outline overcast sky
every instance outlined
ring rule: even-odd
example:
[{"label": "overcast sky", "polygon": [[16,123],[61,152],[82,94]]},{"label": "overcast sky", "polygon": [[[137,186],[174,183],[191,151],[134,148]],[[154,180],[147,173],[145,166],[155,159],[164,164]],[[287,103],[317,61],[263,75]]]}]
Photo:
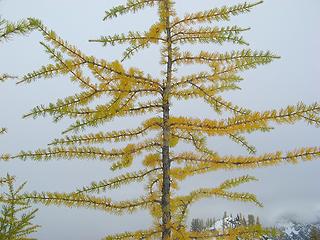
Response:
[{"label": "overcast sky", "polygon": [[[244,35],[253,50],[270,50],[283,58],[268,65],[244,73],[245,80],[241,84],[242,90],[229,93],[225,96],[239,105],[256,110],[278,108],[301,101],[309,104],[320,100],[319,93],[320,86],[319,45],[320,40],[319,15],[320,1],[316,0],[267,0],[251,13],[232,18],[231,25],[237,24],[252,29]],[[211,199],[198,202],[191,208],[190,217],[221,217],[225,210],[232,213],[254,214],[260,216],[263,223],[272,224],[274,220],[284,215],[296,216],[304,221],[320,217],[320,190],[318,184],[319,180],[320,160],[291,166],[286,164],[252,171],[220,171],[192,178],[183,182],[181,192],[185,193],[200,186],[215,186],[230,177],[250,174],[259,178],[259,182],[250,183],[238,189],[255,193],[264,204],[264,209],[248,204],[231,203],[225,200]],[[55,30],[60,36],[79,47],[86,53],[112,60],[120,57],[122,48],[105,48],[87,41],[100,36],[133,30],[146,30],[156,19],[156,9],[150,9],[131,15],[107,22],[102,21],[104,11],[123,1],[75,0],[1,0],[0,5],[0,15],[6,19],[14,21],[31,16],[41,19],[49,28]],[[22,120],[21,116],[36,105],[48,103],[58,98],[70,95],[77,91],[77,87],[65,78],[55,78],[51,80],[40,80],[33,84],[17,86],[11,81],[0,85],[0,126],[9,128],[8,135],[0,137],[0,152],[9,152],[14,153],[20,150],[30,150],[43,147],[54,138],[58,137],[68,124],[68,120],[53,124],[50,118],[43,118]],[[99,211],[37,206],[41,208],[35,221],[43,226],[35,236],[43,240],[64,239],[98,239],[107,234],[128,230],[143,229],[152,221],[146,212],[139,212],[129,216],[112,216]],[[31,161],[0,163],[1,175],[8,173],[18,176],[19,183],[28,179],[27,190],[48,191],[71,191],[92,181],[113,176],[105,162],[85,161],[61,161],[35,163]],[[50,62],[39,43],[43,39],[39,33],[33,33],[26,37],[19,37],[0,46],[0,72],[22,75],[37,69],[41,66]],[[247,137],[254,144],[260,153],[294,149],[295,147],[320,146],[320,130],[301,122],[295,125],[281,126],[269,134],[254,134]],[[149,73],[159,74],[159,56],[157,47],[140,53],[127,64],[142,67]],[[177,0],[178,14],[219,6],[227,3],[233,4],[241,1]],[[192,116],[207,117],[215,116],[207,105],[199,101],[175,104],[172,109],[175,114],[191,113]],[[245,154],[244,150],[226,139],[219,138],[210,140],[210,146],[222,154]],[[134,184],[109,194],[117,200],[137,196],[144,189],[140,186]],[[133,126],[135,121],[122,120],[106,125],[107,129]],[[212,45],[206,49],[223,51],[223,48]]]}]

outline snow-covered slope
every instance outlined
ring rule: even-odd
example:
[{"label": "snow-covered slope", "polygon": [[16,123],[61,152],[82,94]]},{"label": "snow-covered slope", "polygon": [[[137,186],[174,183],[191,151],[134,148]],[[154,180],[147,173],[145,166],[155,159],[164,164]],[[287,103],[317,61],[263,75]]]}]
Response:
[{"label": "snow-covered slope", "polygon": [[[316,228],[318,232],[319,236],[319,238],[315,238],[320,240],[320,220],[314,223],[298,223],[298,222],[287,219],[283,219],[277,223],[275,227],[282,232],[281,236],[277,238],[273,238],[266,236],[261,239],[266,240],[311,240],[311,232],[313,228]],[[219,231],[219,232],[224,230],[224,228],[234,228],[241,225],[241,222],[239,218],[235,217],[228,216],[227,218],[217,220],[214,224],[209,230],[215,230]]]},{"label": "snow-covered slope", "polygon": [[311,238],[311,231],[314,227],[320,230],[320,222],[306,224],[294,222],[295,221],[286,220],[288,221],[282,221],[277,224],[276,227],[283,232],[283,236],[278,239],[281,240],[310,240]]}]

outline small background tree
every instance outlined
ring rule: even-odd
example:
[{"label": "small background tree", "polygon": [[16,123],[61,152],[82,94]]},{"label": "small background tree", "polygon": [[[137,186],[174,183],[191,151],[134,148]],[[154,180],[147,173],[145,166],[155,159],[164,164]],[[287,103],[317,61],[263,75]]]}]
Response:
[{"label": "small background tree", "polygon": [[250,214],[248,216],[248,225],[255,225],[256,223],[255,224],[255,219],[254,215]]},{"label": "small background tree", "polygon": [[[281,162],[315,158],[319,155],[319,148],[303,148],[283,154],[279,152],[256,156],[221,156],[206,146],[205,139],[212,136],[227,136],[244,146],[251,153],[255,153],[254,149],[241,134],[256,131],[270,131],[270,123],[293,123],[299,120],[305,120],[311,124],[319,124],[319,104],[307,106],[301,103],[279,110],[257,112],[239,107],[223,99],[217,93],[237,88],[237,82],[241,80],[237,72],[268,63],[277,56],[267,52],[255,52],[247,49],[228,53],[209,53],[204,51],[196,54],[180,51],[177,46],[182,43],[209,42],[231,42],[242,45],[247,44],[239,34],[247,29],[236,27],[201,27],[197,29],[189,26],[195,22],[206,23],[214,21],[227,20],[233,15],[244,13],[259,3],[245,4],[187,15],[181,18],[175,16],[172,1],[129,1],[126,5],[120,6],[106,13],[108,18],[128,12],[134,12],[146,6],[158,6],[160,19],[144,33],[132,33],[101,38],[98,42],[113,44],[127,42],[131,45],[125,53],[125,57],[131,57],[132,53],[153,43],[162,43],[162,62],[165,70],[160,80],[134,68],[127,69],[118,61],[110,62],[86,55],[57,36],[54,32],[49,30],[38,20],[30,19],[31,23],[44,35],[47,43],[42,43],[46,50],[55,61],[55,65],[49,65],[25,76],[23,81],[27,82],[40,77],[49,77],[60,74],[70,74],[72,79],[80,84],[84,91],[49,105],[36,107],[28,116],[51,115],[58,121],[64,116],[78,119],[66,132],[90,126],[94,127],[118,117],[152,112],[156,116],[145,121],[140,128],[122,131],[69,136],[51,143],[55,147],[29,152],[22,152],[11,158],[43,160],[58,158],[73,158],[111,160],[113,170],[129,167],[134,157],[145,151],[150,153],[143,160],[145,169],[139,172],[125,174],[114,179],[97,182],[71,193],[36,193],[23,196],[38,202],[57,204],[63,203],[68,206],[97,208],[116,213],[126,210],[130,212],[140,208],[148,208],[156,220],[153,229],[109,237],[110,238],[139,238],[150,235],[167,239],[173,236],[196,237],[187,231],[184,222],[188,207],[195,201],[205,197],[218,196],[234,200],[250,201],[260,205],[254,195],[246,193],[235,193],[227,191],[231,188],[255,179],[250,175],[226,181],[216,188],[204,188],[184,196],[176,196],[173,189],[177,189],[179,182],[189,176],[219,169],[252,168],[277,164]],[[199,119],[177,116],[170,116],[170,101],[174,98],[185,99],[198,97],[203,99],[218,113],[224,110],[231,112],[231,117],[221,120]],[[138,180],[142,180],[149,176],[147,183],[148,193],[143,198],[133,201],[114,203],[109,199],[89,194],[91,192],[99,192]],[[92,145],[111,141],[130,140],[152,131],[158,131],[160,135],[139,143],[131,143],[120,149],[107,150]],[[209,65],[210,71],[188,76],[174,76],[174,66],[195,63]],[[194,146],[194,152],[174,152],[170,150],[180,142],[184,141]],[[107,95],[111,99],[109,103],[92,106],[95,100]],[[97,82],[85,76],[82,70],[84,66],[88,67]],[[142,98],[147,95],[156,99],[149,102]],[[228,235],[242,234],[238,231]]]},{"label": "small background tree", "polygon": [[215,219],[213,218],[207,218],[206,221],[205,226],[206,228],[210,228],[214,226],[215,222]]},{"label": "small background tree", "polygon": [[205,230],[206,227],[204,223],[203,219],[195,218],[193,220],[192,218],[191,225],[191,231],[196,232],[200,232],[204,230]]},{"label": "small background tree", "polygon": [[14,185],[15,180],[12,176],[8,175],[5,177],[0,179],[0,185],[1,189],[0,198],[0,208],[1,206],[0,215],[0,239],[5,240],[35,240],[35,238],[28,237],[38,230],[39,226],[32,223],[33,220],[38,209],[30,210],[30,205],[25,201],[19,199],[22,194],[21,192],[26,183],[24,183],[16,188]]}]

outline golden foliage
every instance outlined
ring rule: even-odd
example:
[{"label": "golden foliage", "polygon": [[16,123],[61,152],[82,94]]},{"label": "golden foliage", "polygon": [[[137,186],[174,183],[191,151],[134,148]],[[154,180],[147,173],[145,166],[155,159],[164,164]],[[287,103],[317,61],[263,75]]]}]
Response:
[{"label": "golden foliage", "polygon": [[[24,194],[22,198],[38,203],[99,209],[116,214],[128,213],[147,208],[154,219],[151,229],[108,236],[103,239],[159,239],[167,228],[171,230],[171,239],[235,239],[240,236],[243,240],[261,236],[266,231],[257,226],[241,227],[228,230],[224,233],[206,231],[198,233],[188,231],[186,222],[189,206],[200,199],[211,197],[221,197],[229,200],[249,202],[262,206],[255,195],[248,193],[230,192],[232,188],[257,179],[250,176],[244,176],[226,181],[214,188],[199,188],[182,197],[176,194],[180,182],[191,176],[221,169],[250,169],[287,163],[295,163],[302,160],[307,161],[320,158],[320,147],[306,147],[284,153],[280,151],[258,155],[256,149],[242,134],[258,131],[269,132],[278,124],[293,124],[299,121],[304,121],[316,127],[320,127],[320,103],[308,105],[300,103],[276,110],[254,111],[237,105],[219,95],[227,91],[239,89],[238,83],[243,80],[239,73],[271,62],[279,57],[268,51],[257,51],[239,48],[248,44],[240,34],[250,29],[237,26],[216,27],[209,24],[218,21],[229,21],[232,16],[248,12],[263,1],[246,3],[187,14],[182,18],[177,16],[173,1],[151,0],[129,0],[124,4],[117,6],[106,12],[105,20],[129,13],[134,13],[147,7],[158,7],[159,20],[154,23],[144,32],[132,32],[103,37],[90,41],[113,45],[124,44],[130,45],[124,50],[122,61],[109,61],[88,55],[63,39],[36,19],[29,18],[28,26],[41,32],[45,40],[41,44],[53,62],[25,75],[18,83],[29,83],[38,79],[50,79],[57,76],[69,76],[71,81],[79,85],[81,92],[58,100],[54,103],[37,106],[23,117],[51,116],[55,122],[67,117],[75,120],[63,133],[72,132],[76,133],[53,140],[48,148],[31,151],[22,151],[15,155],[1,155],[1,160],[18,159],[48,160],[55,159],[68,159],[99,160],[110,162],[112,171],[128,168],[142,155],[143,170],[125,173],[109,179],[93,182],[70,193],[38,193]],[[177,100],[182,101],[195,98],[200,99],[207,103],[215,113],[229,112],[228,118],[215,120],[172,115],[169,107]],[[137,51],[151,46],[151,44],[159,45],[161,56],[160,62],[165,69],[159,79],[135,67],[128,67],[122,62],[133,56]],[[144,183],[147,195],[135,200],[115,202],[108,198],[94,195],[127,185],[134,182]],[[209,137],[225,136],[245,148],[250,156],[220,156],[216,149],[211,149],[207,142]],[[122,118],[133,116],[147,116],[136,128],[80,134],[77,131],[86,130]],[[180,50],[181,44],[210,43],[222,44],[226,42],[237,44],[238,50],[223,53],[217,52],[202,51],[195,53]],[[209,71],[180,76],[176,72],[180,66],[202,64],[208,67]],[[173,151],[181,143],[187,143],[193,150],[177,153]],[[162,221],[163,212],[169,210],[172,217],[165,225]],[[105,143],[126,143],[118,148],[106,148]],[[164,186],[169,179],[170,192],[164,197]],[[165,208],[165,197],[169,198]],[[133,142],[141,138],[139,143]]]}]

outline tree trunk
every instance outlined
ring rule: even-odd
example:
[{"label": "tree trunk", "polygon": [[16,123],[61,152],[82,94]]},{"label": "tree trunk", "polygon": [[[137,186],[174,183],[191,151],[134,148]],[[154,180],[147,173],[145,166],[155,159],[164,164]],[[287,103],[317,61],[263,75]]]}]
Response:
[{"label": "tree trunk", "polygon": [[162,199],[161,203],[162,207],[162,239],[165,240],[169,240],[171,235],[170,223],[171,221],[170,198],[170,164],[169,149],[169,145],[170,129],[168,125],[169,113],[169,106],[168,104],[163,107],[163,139],[162,156],[163,172],[162,195]]},{"label": "tree trunk", "polygon": [[[163,123],[162,127],[163,133],[162,159],[163,176],[162,189],[162,197],[161,201],[162,213],[162,240],[167,240],[171,239],[171,220],[170,197],[170,164],[171,166],[170,157],[170,147],[169,149],[170,133],[169,119],[170,113],[170,91],[172,75],[172,54],[171,37],[170,20],[170,16],[167,16],[166,20],[167,48],[167,55],[166,78],[163,87]],[[169,1],[165,1],[167,14],[169,12]]]}]

